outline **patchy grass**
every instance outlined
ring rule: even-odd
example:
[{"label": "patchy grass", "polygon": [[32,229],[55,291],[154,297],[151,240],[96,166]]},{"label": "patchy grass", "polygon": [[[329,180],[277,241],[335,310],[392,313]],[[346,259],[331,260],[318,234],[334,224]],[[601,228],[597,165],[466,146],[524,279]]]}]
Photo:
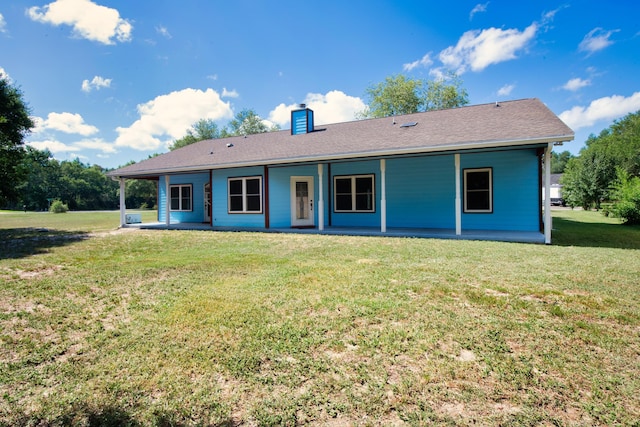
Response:
[{"label": "patchy grass", "polygon": [[0,424],[55,425],[428,425],[634,425],[640,417],[640,278],[640,229],[613,224],[596,212],[554,211],[554,242],[553,246],[452,240],[179,231],[145,231],[109,232],[106,222],[62,214],[71,221],[57,224],[33,223],[33,217],[8,222],[0,215],[4,247],[26,247],[17,241],[34,237],[13,232],[47,226],[63,235],[83,235],[9,257],[10,250],[3,249],[0,270]]}]

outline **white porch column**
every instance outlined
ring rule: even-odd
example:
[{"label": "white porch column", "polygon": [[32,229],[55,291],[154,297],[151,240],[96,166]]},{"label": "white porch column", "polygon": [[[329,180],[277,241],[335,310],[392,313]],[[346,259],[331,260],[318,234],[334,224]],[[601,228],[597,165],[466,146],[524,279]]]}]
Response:
[{"label": "white porch column", "polygon": [[545,244],[551,244],[551,240],[552,222],[550,206],[550,169],[551,153],[553,148],[553,144],[549,143],[545,151],[544,156],[544,177],[545,183],[544,181],[545,188],[544,192],[545,196],[544,205],[544,228]]},{"label": "white porch column", "polygon": [[124,226],[126,222],[126,217],[125,219],[126,214],[125,197],[125,179],[121,177],[120,177],[119,181],[120,185],[120,226],[122,227]]},{"label": "white porch column", "polygon": [[386,221],[387,221],[386,214],[386,162],[385,158],[380,160],[381,182],[381,232],[385,233],[387,228]]},{"label": "white porch column", "polygon": [[460,166],[460,154],[454,154],[455,170],[455,219],[456,235],[461,235],[461,222],[462,208],[461,197]]},{"label": "white porch column", "polygon": [[317,204],[318,216],[318,227],[319,231],[324,231],[324,202],[323,179],[323,164],[318,164],[318,184],[319,192]]},{"label": "white porch column", "polygon": [[170,189],[170,177],[169,175],[165,175],[165,193],[166,197],[165,204],[165,223],[168,227],[170,224],[170,208],[171,204]]}]

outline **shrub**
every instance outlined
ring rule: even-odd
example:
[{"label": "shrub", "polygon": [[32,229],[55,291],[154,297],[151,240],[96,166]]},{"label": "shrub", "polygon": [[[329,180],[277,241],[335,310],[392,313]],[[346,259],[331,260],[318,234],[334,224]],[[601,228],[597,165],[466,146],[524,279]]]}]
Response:
[{"label": "shrub", "polygon": [[68,206],[61,201],[60,200],[57,200],[53,201],[49,209],[50,212],[55,213],[66,213],[68,210]]},{"label": "shrub", "polygon": [[640,224],[640,178],[635,176],[630,176],[628,172],[618,167],[617,172],[617,178],[613,183],[611,187],[611,205],[609,209],[609,214],[622,219],[625,224],[632,225]]}]

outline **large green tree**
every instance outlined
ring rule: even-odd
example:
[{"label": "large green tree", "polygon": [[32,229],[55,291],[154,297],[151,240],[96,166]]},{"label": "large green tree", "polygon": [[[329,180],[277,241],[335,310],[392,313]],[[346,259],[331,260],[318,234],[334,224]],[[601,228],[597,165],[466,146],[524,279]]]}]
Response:
[{"label": "large green tree", "polygon": [[361,118],[376,118],[458,107],[468,104],[468,93],[463,87],[460,77],[454,73],[450,72],[441,77],[433,80],[412,79],[402,74],[387,77],[384,81],[366,88],[366,97],[368,101],[368,107],[357,115]]},{"label": "large green tree", "polygon": [[564,173],[567,164],[570,159],[574,157],[570,152],[565,150],[565,151],[558,153],[552,151],[551,164],[551,174],[560,174]]},{"label": "large green tree", "polygon": [[212,119],[200,119],[192,125],[185,136],[174,141],[168,148],[172,151],[202,140],[220,138],[220,131],[217,124]]},{"label": "large green tree", "polygon": [[18,184],[24,180],[26,171],[20,167],[25,154],[24,139],[35,125],[29,116],[29,110],[19,89],[9,83],[7,79],[0,75],[0,206],[4,206],[11,202],[15,202],[19,195]]},{"label": "large green tree", "polygon": [[222,134],[223,137],[236,136],[243,136],[279,130],[277,125],[268,126],[253,109],[244,109],[235,115],[235,116],[228,124],[228,128],[223,129]]},{"label": "large green tree", "polygon": [[27,145],[25,155],[23,161],[23,167],[27,174],[24,182],[19,185],[21,203],[26,209],[33,210],[48,210],[51,199],[59,198],[60,179],[61,171],[60,164],[57,160],[53,159],[51,152],[47,150],[41,151]]},{"label": "large green tree", "polygon": [[599,208],[601,203],[610,199],[610,190],[617,177],[616,169],[620,169],[627,173],[629,177],[640,176],[640,111],[630,114],[615,122],[597,136],[591,135],[587,140],[584,148],[580,151],[579,156],[568,161],[562,181],[563,185],[563,197],[572,206],[581,206],[587,209],[595,207]]}]

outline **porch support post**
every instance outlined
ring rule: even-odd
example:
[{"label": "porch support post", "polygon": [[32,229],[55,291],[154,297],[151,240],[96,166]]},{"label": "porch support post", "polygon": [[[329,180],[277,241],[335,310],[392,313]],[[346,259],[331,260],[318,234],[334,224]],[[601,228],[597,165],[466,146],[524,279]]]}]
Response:
[{"label": "porch support post", "polygon": [[550,168],[551,154],[553,147],[553,143],[549,143],[545,151],[544,164],[544,181],[545,188],[544,195],[545,193],[544,208],[544,228],[545,244],[551,244],[551,240],[552,222],[550,206]]},{"label": "porch support post", "polygon": [[456,235],[461,235],[461,216],[462,212],[461,193],[461,186],[460,177],[461,173],[460,166],[460,154],[454,154],[455,170],[455,219]]},{"label": "porch support post", "polygon": [[387,222],[386,213],[386,162],[385,158],[380,160],[381,182],[381,202],[380,200],[381,208],[381,232],[384,233],[387,231],[387,227],[386,222]]},{"label": "porch support post", "polygon": [[165,175],[165,222],[166,226],[170,226],[170,208],[171,204],[170,189],[170,177],[167,173],[167,175]]},{"label": "porch support post", "polygon": [[323,164],[318,164],[318,188],[319,186],[318,192],[319,192],[317,205],[318,215],[318,231],[324,231],[324,195],[323,186],[324,188],[323,181]]},{"label": "porch support post", "polygon": [[126,216],[125,193],[125,179],[121,177],[120,177],[119,181],[120,187],[120,227],[121,227],[125,226],[126,220]]}]

